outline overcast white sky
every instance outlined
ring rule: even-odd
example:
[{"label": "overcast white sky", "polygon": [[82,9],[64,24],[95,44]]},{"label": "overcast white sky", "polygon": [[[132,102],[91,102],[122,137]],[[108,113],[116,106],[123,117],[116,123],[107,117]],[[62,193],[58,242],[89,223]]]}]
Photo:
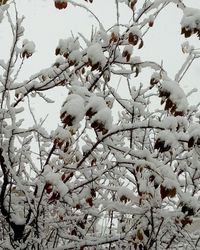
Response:
[{"label": "overcast white sky", "polygon": [[[65,38],[71,35],[71,31],[75,35],[80,32],[89,36],[92,25],[98,25],[88,12],[80,8],[69,5],[67,9],[63,10],[59,10],[54,7],[54,0],[16,0],[17,6],[20,13],[26,17],[24,22],[25,32],[25,37],[35,42],[36,44],[37,53],[29,61],[29,63],[33,64],[36,71],[43,67],[47,67],[55,60],[54,51],[59,39],[61,38]],[[143,50],[144,57],[157,60],[158,62],[162,60],[164,61],[164,66],[168,68],[170,72],[173,72],[174,67],[176,68],[179,62],[180,50],[180,41],[185,40],[180,34],[180,26],[181,12],[173,4],[164,10],[156,21],[154,27],[147,35],[149,43],[146,42]],[[87,3],[83,0],[76,0],[76,2],[86,4],[98,17],[106,28],[108,28],[116,22],[115,0],[94,0],[93,4]],[[0,49],[1,55],[5,56],[9,49],[8,43],[9,37],[8,35],[10,31],[4,22],[0,29],[0,43],[4,45]],[[131,12],[129,10],[124,4],[120,4],[120,18],[122,22],[127,24],[129,20]],[[189,0],[184,2],[192,7],[200,8],[200,0]],[[200,47],[198,38],[189,40],[195,41],[195,44]],[[27,70],[24,74],[24,76],[30,74]],[[174,56],[178,51],[178,56],[174,57]]]},{"label": "overcast white sky", "polygon": [[[70,36],[72,31],[75,37],[78,31],[89,37],[92,25],[98,26],[97,22],[91,16],[87,11],[70,5],[64,10],[59,10],[54,7],[54,0],[16,0],[17,6],[19,13],[25,16],[24,26],[25,28],[25,33],[24,37],[35,42],[36,46],[36,53],[32,58],[28,59],[20,78],[25,79],[38,71],[51,65],[55,60],[54,52],[60,38],[66,38]],[[159,63],[163,60],[163,66],[168,70],[169,74],[172,78],[179,68],[185,57],[181,51],[181,43],[186,40],[180,34],[180,22],[182,15],[181,11],[177,9],[174,5],[169,5],[156,20],[155,24],[151,31],[146,35],[144,48],[139,56],[145,60],[154,60]],[[116,23],[116,17],[115,0],[94,0],[93,4],[87,3],[83,0],[77,0],[77,2],[87,5],[98,17],[102,22],[106,29]],[[183,85],[185,90],[188,91],[193,87],[200,89],[199,77],[200,73],[200,61],[196,61],[191,69],[185,77],[181,84]],[[10,29],[5,20],[0,26],[0,58],[7,58],[10,48],[9,44],[11,43]],[[130,18],[130,11],[124,4],[120,4],[120,22],[127,24]],[[191,7],[200,8],[200,0],[185,0],[185,4]],[[200,49],[200,41],[195,37],[188,40],[196,47]],[[200,93],[198,93],[197,98],[193,100],[198,100]]]}]

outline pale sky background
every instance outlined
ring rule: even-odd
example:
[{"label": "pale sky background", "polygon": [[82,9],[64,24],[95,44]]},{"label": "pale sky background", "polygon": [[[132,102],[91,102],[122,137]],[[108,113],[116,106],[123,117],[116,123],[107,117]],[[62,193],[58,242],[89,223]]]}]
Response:
[{"label": "pale sky background", "polygon": [[[28,79],[30,75],[50,66],[55,62],[55,56],[54,52],[60,38],[64,39],[70,36],[72,31],[75,37],[78,31],[89,38],[92,26],[99,26],[91,14],[84,10],[69,4],[66,10],[59,10],[54,7],[54,0],[16,0],[17,8],[20,14],[26,16],[23,25],[25,28],[24,38],[34,41],[36,45],[36,53],[30,58],[27,61],[20,76],[22,80]],[[180,34],[181,28],[180,23],[182,15],[181,11],[177,9],[175,5],[172,4],[163,11],[156,20],[153,28],[149,31],[144,39],[145,45],[143,49],[136,53],[143,60],[149,60],[159,62],[163,61],[163,65],[167,72],[172,79],[186,57],[181,50],[181,44],[186,39]],[[82,3],[92,10],[95,14],[102,22],[105,28],[107,29],[116,23],[116,15],[115,0],[94,0],[93,4],[87,3],[83,0],[77,0],[76,2]],[[181,83],[187,93],[194,87],[200,89],[200,60],[197,59]],[[5,19],[0,25],[0,59],[5,59],[9,57],[10,45],[12,40],[11,35],[11,31]],[[65,91],[61,90],[58,105],[54,106],[53,110],[49,105],[37,100],[32,100],[32,106],[35,106],[36,114],[40,117],[50,112],[57,117],[62,101],[65,97]],[[130,19],[131,12],[125,4],[119,4],[120,10],[120,22],[127,25]],[[185,3],[188,6],[200,9],[200,0],[186,0]],[[187,40],[197,48],[200,48],[200,40],[195,36]],[[194,103],[200,100],[200,94],[198,91],[192,99]],[[55,96],[55,92],[51,92],[50,96]],[[54,127],[53,122],[50,126]]]}]

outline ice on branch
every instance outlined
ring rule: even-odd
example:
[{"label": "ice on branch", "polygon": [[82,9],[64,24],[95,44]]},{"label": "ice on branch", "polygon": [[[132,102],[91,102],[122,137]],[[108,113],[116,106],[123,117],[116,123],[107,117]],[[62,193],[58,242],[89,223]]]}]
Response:
[{"label": "ice on branch", "polygon": [[1,23],[4,17],[4,12],[8,9],[8,5],[4,5],[0,6],[0,23]]},{"label": "ice on branch", "polygon": [[186,41],[181,45],[183,53],[188,53],[188,54],[192,52],[194,50],[194,46],[191,46],[188,41]]}]

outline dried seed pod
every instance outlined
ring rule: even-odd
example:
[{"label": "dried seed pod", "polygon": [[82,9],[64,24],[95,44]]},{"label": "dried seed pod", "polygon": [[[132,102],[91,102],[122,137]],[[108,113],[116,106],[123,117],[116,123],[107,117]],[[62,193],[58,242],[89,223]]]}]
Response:
[{"label": "dried seed pod", "polygon": [[52,192],[53,188],[51,184],[50,183],[46,183],[44,188],[47,193],[50,194]]},{"label": "dried seed pod", "polygon": [[183,205],[182,209],[181,210],[182,212],[188,216],[190,216],[194,215],[194,209],[193,208],[186,205]]},{"label": "dried seed pod", "polygon": [[137,2],[137,0],[129,0],[129,4],[128,4],[131,9],[134,10],[135,6]]},{"label": "dried seed pod", "polygon": [[93,128],[98,132],[102,132],[103,135],[107,133],[108,131],[105,127],[105,125],[101,122],[97,120],[95,121],[91,124],[92,129]]},{"label": "dried seed pod", "polygon": [[120,201],[125,203],[126,204],[127,203],[129,199],[124,195],[123,194],[120,198]]},{"label": "dried seed pod", "polygon": [[165,141],[163,141],[159,138],[158,138],[155,143],[154,148],[160,150],[158,151],[162,153],[168,151],[172,148],[171,147],[170,145],[165,145]]},{"label": "dried seed pod", "polygon": [[60,48],[58,46],[55,51],[55,55],[59,55],[60,53]]},{"label": "dried seed pod", "polygon": [[116,43],[118,41],[119,37],[119,35],[117,33],[113,32],[112,31],[111,36],[109,43],[111,44],[112,43]]},{"label": "dried seed pod", "polygon": [[55,0],[55,7],[58,9],[65,9],[66,8],[68,4],[66,0]]},{"label": "dried seed pod", "polygon": [[90,109],[87,110],[86,115],[87,116],[90,118],[98,112],[93,111],[91,107]]},{"label": "dried seed pod", "polygon": [[88,197],[86,200],[86,201],[90,206],[91,208],[93,205],[93,198],[92,197]]},{"label": "dried seed pod", "polygon": [[65,112],[61,114],[60,118],[63,124],[64,123],[65,125],[72,126],[73,124],[73,119],[74,121],[75,117],[73,117]]},{"label": "dried seed pod", "polygon": [[136,45],[137,45],[138,41],[139,41],[139,37],[136,35],[134,35],[131,31],[128,36],[128,40],[129,44]]},{"label": "dried seed pod", "polygon": [[150,26],[148,27],[153,27],[154,23],[153,21],[149,21],[148,25]]},{"label": "dried seed pod", "polygon": [[90,193],[92,197],[96,197],[96,192],[94,188],[93,187],[90,191]]},{"label": "dried seed pod", "polygon": [[175,187],[169,188],[164,187],[166,186],[161,185],[160,188],[160,192],[162,200],[163,199],[167,197],[168,197],[172,198],[175,197],[176,193],[176,188]]}]

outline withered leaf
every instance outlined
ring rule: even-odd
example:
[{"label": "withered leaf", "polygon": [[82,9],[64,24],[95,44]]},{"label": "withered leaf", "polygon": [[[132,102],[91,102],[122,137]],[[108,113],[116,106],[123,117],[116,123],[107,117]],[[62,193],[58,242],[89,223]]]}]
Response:
[{"label": "withered leaf", "polygon": [[194,146],[194,137],[193,136],[189,139],[188,144],[189,149],[190,148]]}]

